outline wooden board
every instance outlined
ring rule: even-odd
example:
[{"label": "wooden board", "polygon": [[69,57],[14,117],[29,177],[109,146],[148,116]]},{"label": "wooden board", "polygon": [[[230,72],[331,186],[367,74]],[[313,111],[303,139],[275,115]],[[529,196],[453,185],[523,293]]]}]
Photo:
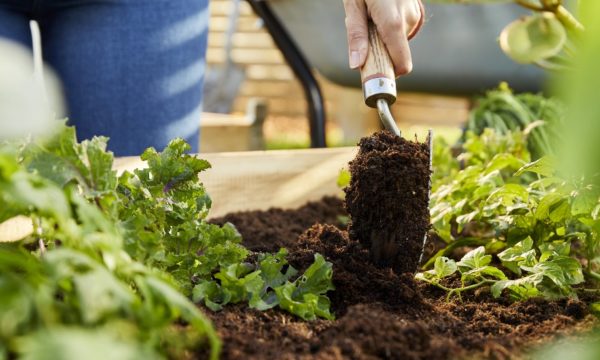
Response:
[{"label": "wooden board", "polygon": [[[263,210],[271,207],[294,208],[312,200],[317,200],[326,195],[341,194],[341,190],[337,187],[336,182],[339,172],[355,155],[358,148],[352,147],[343,148],[241,152],[204,154],[200,156],[212,163],[212,168],[201,174],[201,178],[214,202],[210,217],[217,217],[233,211],[250,210]],[[32,233],[33,229],[30,219],[23,217],[19,217],[0,224],[0,241],[16,241]],[[135,157],[115,159],[115,169],[120,172],[146,166],[144,162]]]},{"label": "wooden board", "polygon": [[[216,217],[235,211],[258,209],[262,210],[271,207],[293,208],[312,200],[317,200],[326,195],[341,194],[341,190],[337,188],[336,181],[340,170],[356,155],[357,147],[344,147],[343,148],[263,151],[204,154],[200,156],[212,163],[212,168],[203,173],[200,177],[213,201],[211,217]],[[119,158],[115,163],[117,170],[131,170],[144,165],[138,158]]]}]

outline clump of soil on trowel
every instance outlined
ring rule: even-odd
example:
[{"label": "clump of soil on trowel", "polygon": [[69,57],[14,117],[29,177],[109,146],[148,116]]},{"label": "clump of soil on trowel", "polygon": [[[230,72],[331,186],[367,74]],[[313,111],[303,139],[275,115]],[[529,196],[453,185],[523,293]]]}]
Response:
[{"label": "clump of soil on trowel", "polygon": [[350,163],[351,183],[346,189],[346,208],[351,218],[349,229],[350,238],[360,241],[370,251],[371,259],[380,266],[392,267],[397,272],[416,272],[423,247],[424,237],[429,227],[429,211],[428,207],[430,180],[430,153],[428,144],[404,139],[386,131],[383,131],[362,139],[359,143],[360,148],[357,157]]}]

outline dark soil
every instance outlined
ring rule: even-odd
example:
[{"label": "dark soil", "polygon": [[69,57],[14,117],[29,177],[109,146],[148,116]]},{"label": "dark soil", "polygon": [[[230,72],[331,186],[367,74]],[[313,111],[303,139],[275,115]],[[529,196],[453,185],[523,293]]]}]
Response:
[{"label": "dark soil", "polygon": [[[447,302],[445,292],[413,279],[423,247],[423,238],[429,227],[429,217],[427,200],[429,188],[429,153],[426,145],[403,140],[382,132],[360,141],[361,148],[357,158],[351,163],[352,181],[347,193],[346,207],[352,216],[350,231],[341,230],[340,216],[346,216],[341,200],[330,198],[308,204],[297,210],[272,209],[265,211],[239,212],[212,221],[216,223],[232,222],[244,237],[244,244],[253,251],[275,251],[282,247],[288,247],[290,264],[300,270],[307,269],[317,251],[333,264],[333,283],[336,290],[328,293],[337,320],[304,321],[277,309],[262,312],[250,309],[244,304],[228,306],[220,312],[207,312],[214,323],[223,341],[222,359],[436,359],[479,358],[504,359],[525,357],[532,348],[562,336],[578,336],[594,328],[598,322],[589,313],[586,301],[567,299],[557,301],[533,300],[517,303],[490,298],[489,289],[483,288]],[[436,251],[435,237],[430,237],[429,252]],[[399,234],[393,238],[385,234]],[[385,243],[377,249],[376,243]]]},{"label": "dark soil", "polygon": [[430,181],[430,152],[427,144],[410,141],[394,135],[386,130],[364,138],[359,143],[359,152],[356,158],[350,162],[351,183],[346,189],[346,208],[351,218],[349,230],[350,237],[359,241],[369,249],[373,261],[381,266],[391,266],[399,273],[416,271],[423,248],[424,237],[429,228],[429,213],[428,204]]},{"label": "dark soil", "polygon": [[[228,306],[221,312],[206,311],[215,324],[223,341],[222,359],[394,359],[519,358],[531,348],[557,337],[582,333],[592,328],[596,323],[584,302],[573,300],[550,301],[534,300],[518,303],[494,300],[484,289],[474,294],[463,296],[463,303],[455,299],[446,303],[444,292],[414,280],[411,273],[396,273],[393,269],[377,267],[368,260],[369,252],[359,241],[350,239],[348,232],[331,225],[314,225],[293,241],[286,237],[273,237],[272,229],[275,225],[283,234],[297,233],[296,223],[287,228],[277,223],[283,214],[304,223],[315,223],[313,208],[327,215],[331,223],[335,223],[338,215],[344,215],[339,203],[329,198],[320,203],[313,203],[296,211],[275,210],[238,213],[232,218],[242,234],[253,234],[254,239],[246,237],[246,245],[254,250],[265,249],[275,250],[284,245],[290,249],[289,262],[299,269],[304,269],[313,261],[315,252],[321,252],[333,265],[333,282],[337,289],[329,294],[337,320],[331,321],[321,320],[306,322],[280,310],[258,311],[250,309],[245,304]],[[283,242],[268,243],[269,238]]]},{"label": "dark soil", "polygon": [[243,237],[245,246],[252,250],[259,252],[276,252],[281,247],[289,247],[295,243],[298,236],[311,226],[317,223],[330,224],[342,227],[340,217],[345,215],[343,201],[336,197],[325,197],[321,201],[308,203],[298,209],[288,210],[277,208],[272,208],[265,211],[248,211],[231,213],[222,217],[211,219],[212,223],[222,225],[227,222],[233,223]]}]

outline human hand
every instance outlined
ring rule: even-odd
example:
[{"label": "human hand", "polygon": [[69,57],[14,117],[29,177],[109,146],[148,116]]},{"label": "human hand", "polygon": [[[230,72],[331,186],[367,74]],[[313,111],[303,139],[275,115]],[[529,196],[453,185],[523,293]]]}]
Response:
[{"label": "human hand", "polygon": [[380,37],[386,46],[393,63],[396,76],[407,74],[412,71],[412,60],[408,41],[419,31],[424,19],[424,9],[420,0],[343,0],[346,16],[345,22],[347,31],[349,54],[349,62],[352,69],[360,68],[365,62],[369,48],[367,25],[369,17],[376,26]]}]

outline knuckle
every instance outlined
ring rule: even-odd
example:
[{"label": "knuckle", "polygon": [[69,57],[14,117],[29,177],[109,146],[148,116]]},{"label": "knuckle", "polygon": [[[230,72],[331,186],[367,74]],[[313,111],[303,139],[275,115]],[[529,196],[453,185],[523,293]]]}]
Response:
[{"label": "knuckle", "polygon": [[388,19],[386,26],[386,28],[388,28],[394,32],[401,32],[406,28],[406,24],[404,20],[401,16],[395,16]]},{"label": "knuckle", "polygon": [[396,75],[398,76],[402,75],[406,75],[412,72],[413,68],[412,62],[409,61],[409,62],[400,63],[397,67],[396,65]]},{"label": "knuckle", "polygon": [[346,23],[348,39],[352,43],[364,41],[366,40],[366,34],[362,31],[360,26],[353,22],[347,20]]},{"label": "knuckle", "polygon": [[348,37],[351,42],[359,42],[367,40],[363,33],[356,31],[351,31],[348,33]]}]

